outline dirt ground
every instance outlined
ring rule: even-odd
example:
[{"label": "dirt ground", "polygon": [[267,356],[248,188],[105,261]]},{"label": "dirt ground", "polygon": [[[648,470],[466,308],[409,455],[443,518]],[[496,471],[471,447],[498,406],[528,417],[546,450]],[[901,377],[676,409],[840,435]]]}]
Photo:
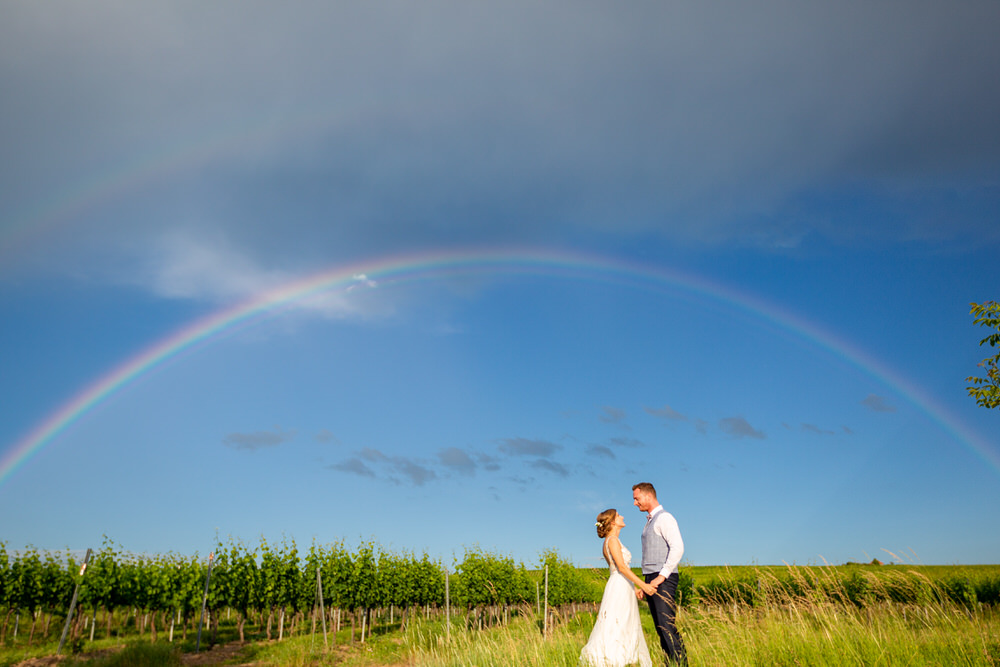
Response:
[{"label": "dirt ground", "polygon": [[[218,665],[233,659],[237,656],[247,643],[238,641],[225,644],[220,644],[213,647],[209,650],[202,651],[198,653],[187,653],[182,655],[182,661],[185,666],[192,666],[205,667],[213,665]],[[249,665],[254,663],[244,663]]]}]

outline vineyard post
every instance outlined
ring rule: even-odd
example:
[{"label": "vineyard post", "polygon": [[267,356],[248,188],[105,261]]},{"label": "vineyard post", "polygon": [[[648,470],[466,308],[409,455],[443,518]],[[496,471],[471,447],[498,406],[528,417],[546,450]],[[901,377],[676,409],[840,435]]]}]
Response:
[{"label": "vineyard post", "polygon": [[57,650],[57,655],[61,653],[63,647],[66,639],[70,624],[74,614],[78,598],[79,588],[92,552],[88,547],[83,564],[80,571],[79,578],[74,589],[66,619]]},{"label": "vineyard post", "polygon": [[450,641],[450,599],[449,576],[449,572],[447,568],[445,568],[445,597],[446,619],[446,641]]},{"label": "vineyard post", "polygon": [[322,624],[324,639],[324,647],[328,649],[327,629],[325,612],[322,589],[322,585],[320,567],[317,565],[317,593],[319,600],[320,612],[322,620]]},{"label": "vineyard post", "polygon": [[208,561],[208,567],[203,595],[203,601],[199,623],[196,644],[196,654],[200,649],[200,641],[207,602],[207,598],[213,563],[214,552],[211,552]]},{"label": "vineyard post", "polygon": [[545,584],[545,598],[543,622],[543,636],[547,638],[548,636],[548,593],[549,571],[549,567],[546,562],[544,580]]}]

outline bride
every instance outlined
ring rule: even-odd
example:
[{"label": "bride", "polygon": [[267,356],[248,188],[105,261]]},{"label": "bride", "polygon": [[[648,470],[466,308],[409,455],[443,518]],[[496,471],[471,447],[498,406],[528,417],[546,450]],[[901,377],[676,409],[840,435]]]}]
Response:
[{"label": "bride", "polygon": [[637,663],[644,667],[651,667],[652,663],[641,627],[636,592],[630,584],[634,584],[647,595],[655,595],[656,588],[646,583],[634,574],[630,568],[631,553],[620,543],[619,534],[625,523],[624,518],[614,509],[608,509],[598,515],[596,524],[598,537],[604,538],[603,555],[610,568],[610,575],[605,587],[596,621],[588,641],[581,653],[581,662],[596,667],[621,667]]}]

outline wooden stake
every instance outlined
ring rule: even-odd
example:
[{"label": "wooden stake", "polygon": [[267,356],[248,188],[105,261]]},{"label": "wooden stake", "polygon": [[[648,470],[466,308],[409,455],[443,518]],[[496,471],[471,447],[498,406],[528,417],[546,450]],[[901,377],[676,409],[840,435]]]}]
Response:
[{"label": "wooden stake", "polygon": [[[86,554],[85,559],[80,571],[78,580],[74,589],[66,619],[57,650],[57,655],[61,653],[75,610],[77,602],[79,589],[84,574],[92,552],[88,547]],[[17,625],[15,625],[15,639],[16,637],[16,631]]]}]

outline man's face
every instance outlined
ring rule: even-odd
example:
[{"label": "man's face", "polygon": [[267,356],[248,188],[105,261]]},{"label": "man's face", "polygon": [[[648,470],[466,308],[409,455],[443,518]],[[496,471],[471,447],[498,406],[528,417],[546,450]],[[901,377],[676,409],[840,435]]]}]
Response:
[{"label": "man's face", "polygon": [[634,505],[643,512],[649,512],[653,507],[652,496],[638,488],[633,491],[633,497]]}]

